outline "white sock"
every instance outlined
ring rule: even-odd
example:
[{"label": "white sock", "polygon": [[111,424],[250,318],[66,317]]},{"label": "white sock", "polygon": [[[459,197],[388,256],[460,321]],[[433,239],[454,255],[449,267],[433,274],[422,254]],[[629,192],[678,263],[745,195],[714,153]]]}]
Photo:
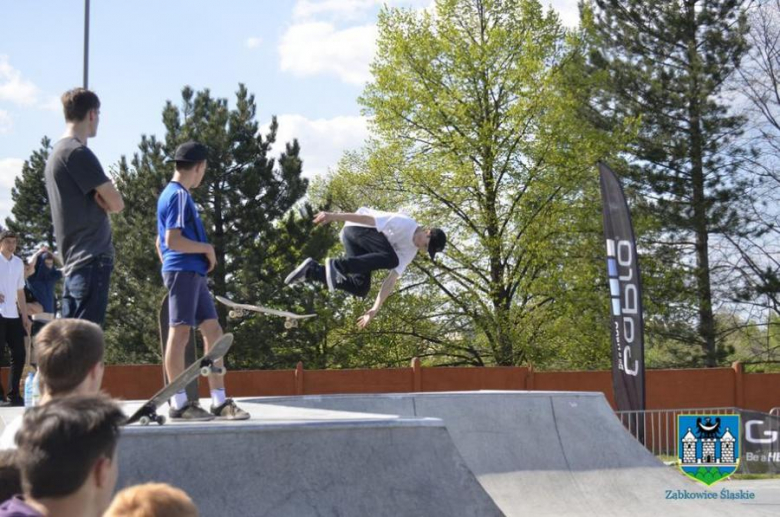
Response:
[{"label": "white sock", "polygon": [[223,388],[221,389],[211,389],[212,406],[217,407],[225,403],[226,397],[225,389]]},{"label": "white sock", "polygon": [[171,401],[172,405],[175,410],[179,410],[187,404],[188,400],[187,395],[185,390],[177,392],[174,396]]}]

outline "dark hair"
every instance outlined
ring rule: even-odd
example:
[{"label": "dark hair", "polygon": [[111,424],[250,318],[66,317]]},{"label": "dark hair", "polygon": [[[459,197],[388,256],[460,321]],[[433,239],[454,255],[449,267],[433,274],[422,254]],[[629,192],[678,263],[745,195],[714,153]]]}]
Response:
[{"label": "dark hair", "polygon": [[4,501],[18,494],[22,494],[21,479],[21,475],[16,460],[16,450],[0,450],[0,501]]},{"label": "dark hair", "polygon": [[66,394],[72,391],[84,380],[91,369],[98,363],[102,361],[105,347],[102,329],[97,325],[86,320],[64,318],[52,321],[43,327],[35,337],[35,351],[42,382],[50,395]]},{"label": "dark hair", "polygon": [[5,239],[8,238],[17,238],[17,236],[13,231],[9,230],[2,230],[4,231],[0,231],[0,242]]},{"label": "dark hair", "polygon": [[54,399],[44,405],[30,408],[24,414],[22,425],[15,438],[17,446],[17,462],[21,471],[22,482],[25,494],[35,499],[46,498],[61,498],[72,494],[83,486],[96,462],[102,457],[113,459],[119,435],[119,427],[126,419],[118,405],[105,396],[71,396]]},{"label": "dark hair", "polygon": [[183,172],[188,172],[194,170],[199,164],[204,161],[193,162],[187,161],[175,161],[175,170]]},{"label": "dark hair", "polygon": [[84,120],[90,110],[96,109],[100,109],[100,101],[97,95],[93,92],[87,89],[78,87],[70,90],[62,95],[61,99],[63,106],[64,114],[66,122],[79,122]]}]

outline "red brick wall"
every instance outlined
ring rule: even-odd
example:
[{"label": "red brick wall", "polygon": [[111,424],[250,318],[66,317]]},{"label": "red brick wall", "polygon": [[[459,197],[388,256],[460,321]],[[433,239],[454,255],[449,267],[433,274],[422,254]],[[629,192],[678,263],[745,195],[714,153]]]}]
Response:
[{"label": "red brick wall", "polygon": [[[535,372],[524,367],[458,368],[421,368],[415,360],[410,368],[337,370],[305,370],[300,364],[297,370],[265,371],[232,371],[225,379],[230,396],[276,396],[310,394],[355,393],[381,393],[427,391],[498,390],[602,391],[614,407],[610,371]],[[728,368],[667,370],[648,370],[646,392],[648,409],[664,409],[733,406],[763,411],[780,406],[780,374],[745,374],[739,366]],[[103,384],[104,389],[113,396],[124,399],[142,399],[150,396],[162,386],[161,366],[151,365],[107,366]],[[7,388],[8,368],[3,368],[0,374],[3,384]],[[208,393],[207,382],[200,380],[200,391],[205,397]]]}]

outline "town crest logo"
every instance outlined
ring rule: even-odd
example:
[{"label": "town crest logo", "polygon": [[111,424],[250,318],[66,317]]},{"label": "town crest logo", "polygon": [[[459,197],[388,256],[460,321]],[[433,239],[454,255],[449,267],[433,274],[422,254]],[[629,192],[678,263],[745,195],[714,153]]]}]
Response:
[{"label": "town crest logo", "polygon": [[687,415],[678,415],[677,452],[678,467],[688,476],[708,486],[727,478],[735,472],[739,465],[740,451],[740,437],[741,423],[739,414],[711,415]]}]

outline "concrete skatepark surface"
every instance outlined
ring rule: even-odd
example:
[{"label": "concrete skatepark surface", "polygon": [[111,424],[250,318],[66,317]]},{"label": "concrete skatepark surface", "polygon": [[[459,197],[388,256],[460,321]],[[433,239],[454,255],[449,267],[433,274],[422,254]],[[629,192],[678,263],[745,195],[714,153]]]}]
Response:
[{"label": "concrete skatepark surface", "polygon": [[[120,487],[147,481],[165,481],[187,490],[204,515],[270,516],[465,515],[545,516],[550,515],[690,516],[724,514],[752,516],[780,514],[780,479],[763,483],[723,481],[710,488],[687,479],[675,468],[664,466],[624,430],[601,393],[486,391],[481,392],[243,398],[240,405],[252,413],[252,420],[232,423],[218,422],[125,427],[120,445]],[[667,491],[706,492],[737,491],[747,483],[756,491],[756,499],[748,502],[713,500],[666,500]],[[8,419],[21,410],[0,410],[0,419]],[[128,415],[139,403],[125,403]]]}]

